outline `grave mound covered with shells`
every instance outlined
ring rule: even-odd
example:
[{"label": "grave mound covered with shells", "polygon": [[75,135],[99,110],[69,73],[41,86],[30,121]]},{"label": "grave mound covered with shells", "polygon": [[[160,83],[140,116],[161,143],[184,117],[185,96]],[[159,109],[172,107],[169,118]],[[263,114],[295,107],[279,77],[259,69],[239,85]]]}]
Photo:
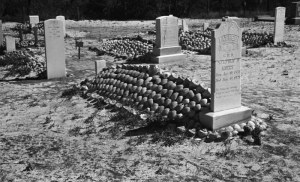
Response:
[{"label": "grave mound covered with shells", "polygon": [[[241,123],[230,126],[214,131],[209,131],[202,126],[199,117],[199,112],[207,112],[209,111],[211,99],[210,88],[207,88],[202,84],[195,80],[181,77],[167,71],[161,69],[156,65],[149,65],[145,66],[141,65],[119,65],[116,67],[111,67],[103,69],[95,78],[91,80],[87,79],[81,83],[81,88],[86,95],[90,95],[94,99],[109,99],[113,104],[117,102],[134,108],[139,111],[147,113],[150,116],[161,116],[162,119],[177,126],[184,126],[188,130],[194,130],[195,136],[196,137],[215,139],[227,137],[247,132],[250,134],[256,130],[263,130],[267,127],[266,123],[261,120],[254,118],[247,123]],[[102,97],[95,97],[94,93]]]}]

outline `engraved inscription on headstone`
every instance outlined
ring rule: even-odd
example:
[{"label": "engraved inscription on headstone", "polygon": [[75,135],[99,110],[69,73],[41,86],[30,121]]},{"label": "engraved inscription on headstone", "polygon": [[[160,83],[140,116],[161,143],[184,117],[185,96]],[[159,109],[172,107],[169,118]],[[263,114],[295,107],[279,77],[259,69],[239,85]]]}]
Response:
[{"label": "engraved inscription on headstone", "polygon": [[214,112],[230,109],[237,108],[241,106],[241,94],[240,67],[241,49],[242,43],[241,39],[242,35],[242,30],[240,29],[235,21],[226,21],[222,22],[218,29],[213,31],[212,54],[212,76],[211,74],[212,97],[211,110]]},{"label": "engraved inscription on headstone", "polygon": [[164,16],[156,19],[156,30],[157,36],[156,41],[156,45],[158,48],[163,47],[168,47],[177,46],[179,45],[178,36],[178,18],[173,16]]},{"label": "engraved inscription on headstone", "polygon": [[11,52],[16,50],[16,43],[15,38],[10,36],[6,36],[5,38],[6,42],[6,50],[7,52]]},{"label": "engraved inscription on headstone", "polygon": [[284,7],[277,7],[275,11],[275,19],[274,36],[274,42],[275,46],[278,42],[282,42],[284,39],[284,32],[285,18],[285,14],[286,8]]},{"label": "engraved inscription on headstone", "polygon": [[47,71],[47,75],[48,79],[55,78],[65,77],[65,47],[63,31],[63,22],[59,20],[53,19],[51,19],[44,22],[45,32],[45,45],[46,49]]},{"label": "engraved inscription on headstone", "polygon": [[2,20],[0,20],[0,47],[3,46],[3,35],[2,24]]}]

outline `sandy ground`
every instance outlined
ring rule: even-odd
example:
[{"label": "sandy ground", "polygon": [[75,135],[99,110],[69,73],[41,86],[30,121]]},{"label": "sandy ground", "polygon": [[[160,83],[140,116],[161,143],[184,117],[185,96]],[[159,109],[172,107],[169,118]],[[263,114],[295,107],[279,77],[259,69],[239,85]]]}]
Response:
[{"label": "sandy ground", "polygon": [[[152,128],[139,118],[119,109],[102,105],[96,105],[92,102],[77,95],[70,97],[62,97],[63,93],[71,88],[73,84],[78,83],[88,77],[94,77],[94,60],[105,59],[112,65],[114,58],[107,56],[97,57],[96,53],[88,51],[88,47],[97,44],[99,37],[95,28],[86,23],[85,27],[90,36],[84,39],[84,46],[80,61],[77,57],[77,51],[74,45],[75,41],[71,38],[66,39],[67,70],[70,77],[64,79],[50,80],[0,81],[0,181],[178,181],[300,181],[300,57],[300,35],[298,26],[288,27],[285,38],[289,44],[296,45],[292,48],[258,48],[249,50],[249,55],[242,58],[242,104],[254,109],[256,116],[266,121],[269,126],[263,137],[261,146],[252,146],[247,140],[236,137],[229,141],[208,143],[185,137],[180,134],[170,136],[165,132]],[[178,64],[163,67],[181,75],[188,75],[210,86],[210,56],[189,54],[184,64]],[[113,27],[115,22],[107,22],[103,29],[112,26],[115,32],[101,32],[102,37],[112,37],[118,34],[123,35],[132,27],[127,24],[123,24]],[[150,20],[146,26],[132,21],[129,25],[136,25],[135,32],[142,32],[155,27]],[[270,23],[262,24],[250,24],[250,29],[265,29],[271,31]],[[78,31],[78,26],[68,26],[69,31]],[[165,145],[174,142],[171,146]]]}]

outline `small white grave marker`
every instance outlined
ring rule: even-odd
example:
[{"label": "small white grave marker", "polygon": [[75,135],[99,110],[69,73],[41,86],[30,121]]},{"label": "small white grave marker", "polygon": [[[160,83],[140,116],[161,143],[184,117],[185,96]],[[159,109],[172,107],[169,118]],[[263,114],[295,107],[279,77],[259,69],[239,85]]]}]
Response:
[{"label": "small white grave marker", "polygon": [[106,61],[104,60],[96,60],[95,63],[95,71],[96,75],[104,69],[102,68],[106,68]]},{"label": "small white grave marker", "polygon": [[284,7],[277,7],[275,11],[275,19],[274,36],[274,42],[275,46],[278,42],[280,42],[284,41],[284,32],[285,18],[285,14],[286,8]]},{"label": "small white grave marker", "polygon": [[51,20],[47,20],[44,22],[45,32],[45,44],[46,50],[47,72],[47,78],[49,79],[56,78],[65,77],[66,72],[65,63],[65,47],[63,31],[63,22],[59,20],[53,19],[49,19]]},{"label": "small white grave marker", "polygon": [[29,16],[30,23],[32,27],[35,27],[37,23],[38,25],[39,21],[39,16],[37,15],[33,15]]},{"label": "small white grave marker", "polygon": [[63,32],[65,38],[66,35],[66,28],[65,17],[63,16],[56,16],[57,21],[58,20],[61,20],[63,23]]},{"label": "small white grave marker", "polygon": [[7,52],[11,52],[16,50],[16,43],[15,38],[10,36],[6,36],[5,38],[6,42],[6,50]]},{"label": "small white grave marker", "polygon": [[185,32],[189,31],[188,25],[187,24],[185,20],[183,18],[182,20],[182,24],[183,32]]}]

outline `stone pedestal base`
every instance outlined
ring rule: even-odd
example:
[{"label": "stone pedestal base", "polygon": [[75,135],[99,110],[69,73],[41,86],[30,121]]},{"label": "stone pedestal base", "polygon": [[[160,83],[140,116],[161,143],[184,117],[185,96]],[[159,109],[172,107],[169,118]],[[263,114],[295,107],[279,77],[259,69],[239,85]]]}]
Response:
[{"label": "stone pedestal base", "polygon": [[215,112],[210,112],[202,113],[200,112],[199,116],[200,122],[202,125],[208,129],[215,130],[232,124],[235,123],[243,121],[249,121],[251,118],[252,113],[252,109],[242,106],[241,107],[227,110],[223,111]]},{"label": "stone pedestal base", "polygon": [[181,62],[184,62],[187,56],[184,54],[181,53],[177,54],[167,55],[154,57],[153,61],[154,63],[163,64],[169,64]]},{"label": "stone pedestal base", "polygon": [[174,46],[170,47],[156,48],[155,47],[153,51],[154,55],[164,56],[166,55],[177,54],[181,53],[181,46]]}]

